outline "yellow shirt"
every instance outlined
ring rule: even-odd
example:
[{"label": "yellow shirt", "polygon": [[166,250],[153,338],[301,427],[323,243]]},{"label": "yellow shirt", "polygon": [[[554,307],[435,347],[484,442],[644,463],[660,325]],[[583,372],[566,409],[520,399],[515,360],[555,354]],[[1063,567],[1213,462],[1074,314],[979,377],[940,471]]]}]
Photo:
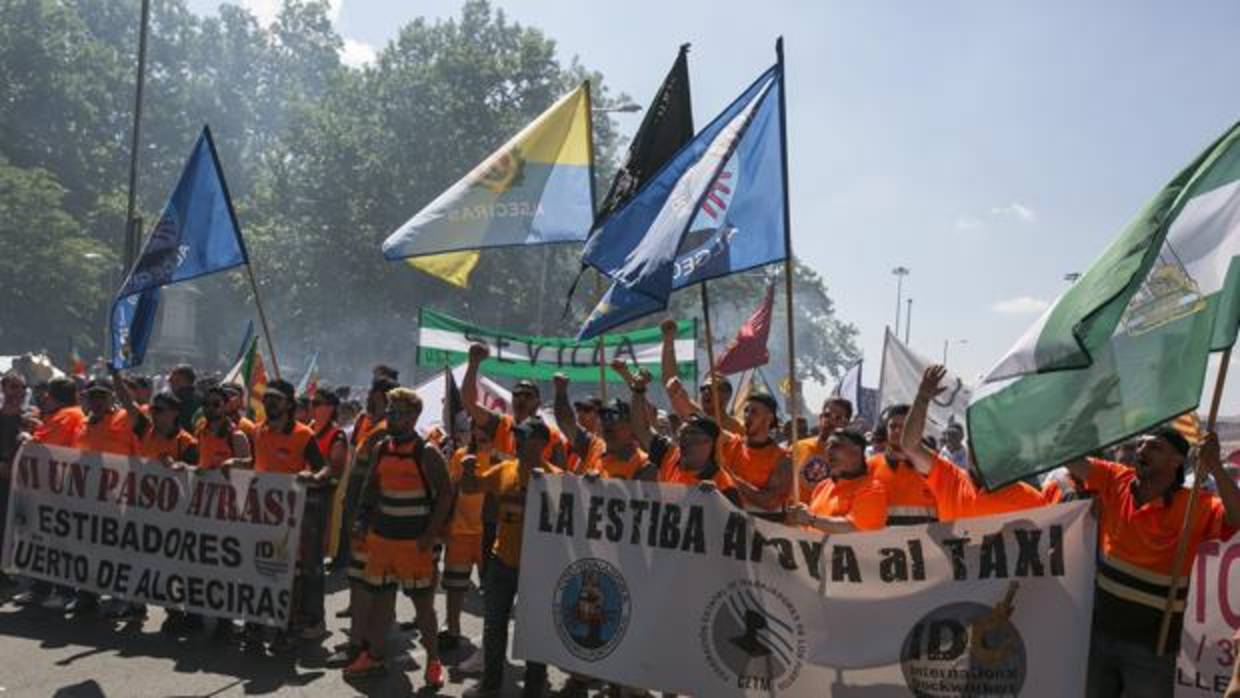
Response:
[{"label": "yellow shirt", "polygon": [[[517,460],[508,460],[493,466],[478,475],[482,491],[496,496],[499,501],[498,521],[496,541],[493,550],[498,559],[504,564],[514,568],[519,567],[520,562],[526,494],[530,474],[522,470]],[[548,474],[560,474],[560,470],[545,460],[541,466]]]},{"label": "yellow shirt", "polygon": [[[486,495],[482,493],[468,494],[458,489],[456,503],[447,528],[449,536],[466,536],[481,535],[483,531],[482,511]],[[464,458],[469,454],[467,449],[461,448],[454,452],[449,463],[449,474],[455,486],[461,479]],[[478,453],[477,458],[477,468],[484,473],[491,464],[491,453]]]}]

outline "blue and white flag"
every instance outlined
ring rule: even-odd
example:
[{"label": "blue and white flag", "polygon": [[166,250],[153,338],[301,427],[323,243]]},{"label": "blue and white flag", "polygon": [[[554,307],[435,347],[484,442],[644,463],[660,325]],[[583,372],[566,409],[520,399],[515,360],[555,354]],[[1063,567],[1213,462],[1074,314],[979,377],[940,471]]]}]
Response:
[{"label": "blue and white flag", "polygon": [[672,291],[700,282],[781,261],[787,257],[787,238],[784,220],[784,174],[781,108],[782,71],[779,66],[771,67],[665,165],[643,188],[601,225],[587,242],[582,261],[613,279],[614,284],[578,334],[584,340],[632,319],[663,309]]},{"label": "blue and white flag", "polygon": [[118,369],[141,365],[156,321],[160,287],[246,264],[248,257],[219,163],[209,129],[205,126],[161,215],[113,303],[110,323],[111,365]]}]

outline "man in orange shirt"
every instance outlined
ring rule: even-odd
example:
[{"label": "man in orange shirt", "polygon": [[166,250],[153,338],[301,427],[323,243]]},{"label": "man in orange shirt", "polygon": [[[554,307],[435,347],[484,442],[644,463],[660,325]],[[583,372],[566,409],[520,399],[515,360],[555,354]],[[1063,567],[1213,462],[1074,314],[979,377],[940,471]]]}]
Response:
[{"label": "man in orange shirt", "polygon": [[895,404],[884,410],[877,433],[883,434],[883,452],[874,454],[868,459],[867,464],[875,479],[886,488],[888,495],[888,526],[913,525],[932,522],[938,519],[936,501],[925,480],[924,476],[917,471],[902,448],[902,434],[910,406],[906,404]]},{"label": "man in orange shirt", "polygon": [[354,624],[363,643],[362,650],[344,672],[347,678],[383,671],[386,658],[386,641],[395,619],[396,587],[411,591],[420,637],[428,657],[423,678],[428,686],[436,689],[443,686],[443,668],[439,658],[437,619],[434,606],[434,546],[448,520],[454,492],[442,455],[418,436],[416,425],[423,403],[413,390],[398,387],[388,394],[386,418],[388,435],[373,446],[372,472],[365,489],[354,533],[365,537],[368,558],[359,595],[353,598]]},{"label": "man in orange shirt", "polygon": [[[496,449],[505,453],[514,453],[517,448],[513,428],[529,417],[538,416],[541,405],[540,389],[533,381],[519,380],[512,389],[511,415],[501,414],[491,410],[479,403],[477,381],[481,363],[489,357],[489,348],[485,345],[476,343],[470,346],[468,365],[460,387],[462,400],[472,422],[493,430]],[[544,457],[559,469],[565,468],[567,463],[568,440],[558,428],[548,425],[550,437]]]},{"label": "man in orange shirt", "polygon": [[208,389],[202,406],[203,418],[195,433],[199,456],[197,467],[206,470],[221,468],[227,462],[233,459],[249,461],[251,454],[251,440],[230,417],[228,404],[232,398],[227,386],[216,385]]},{"label": "man in orange shirt", "polygon": [[866,439],[860,432],[848,429],[836,429],[827,439],[826,453],[831,475],[817,486],[808,505],[799,504],[789,509],[789,522],[794,525],[806,526],[828,534],[878,530],[886,526],[887,514],[887,496],[885,488],[873,478],[866,464],[865,455]]},{"label": "man in orange shirt", "polygon": [[85,451],[129,456],[138,454],[138,439],[135,423],[128,413],[115,404],[113,382],[100,378],[90,380],[85,390],[87,419],[82,429],[78,432],[73,447]]},{"label": "man in orange shirt", "polygon": [[555,391],[554,405],[556,417],[568,442],[573,445],[577,455],[581,460],[581,474],[599,474],[608,478],[643,480],[653,480],[657,478],[658,470],[639,446],[632,427],[632,411],[629,405],[620,399],[616,399],[604,405],[598,414],[602,427],[603,452],[593,459],[590,452],[591,434],[579,424],[569,403],[568,392],[569,379],[563,374],[557,373],[553,380]]},{"label": "man in orange shirt", "polygon": [[922,441],[930,400],[942,392],[941,383],[947,372],[942,365],[931,365],[925,369],[916,398],[902,428],[901,441],[902,450],[926,479],[926,484],[934,495],[939,521],[946,521],[999,514],[1044,506],[1045,498],[1039,490],[1023,482],[1016,482],[994,491],[985,491],[970,464],[968,471],[963,470],[953,462],[926,447]]},{"label": "man in orange shirt", "polygon": [[1229,538],[1240,526],[1240,491],[1221,466],[1217,434],[1207,433],[1199,445],[1196,477],[1214,476],[1218,496],[1201,491],[1195,504],[1187,551],[1179,577],[1166,654],[1156,655],[1156,646],[1166,599],[1171,588],[1175,552],[1184,524],[1190,493],[1184,486],[1190,448],[1185,436],[1165,425],[1140,438],[1134,467],[1092,459],[1081,459],[1068,465],[1093,493],[1099,505],[1099,549],[1087,689],[1087,698],[1140,698],[1171,695],[1174,688],[1176,663],[1191,569],[1198,546],[1204,541]]},{"label": "man in orange shirt", "polygon": [[[257,428],[253,459],[234,458],[225,462],[224,467],[253,467],[254,471],[295,475],[309,487],[322,486],[330,478],[330,468],[319,450],[312,428],[294,420],[295,387],[287,381],[277,379],[268,383],[263,398],[263,407],[268,419]],[[298,625],[315,624],[322,620],[322,584],[314,581],[316,577],[321,579],[323,559],[320,541],[309,540],[309,535],[313,527],[302,527],[297,560],[298,574],[295,579],[291,616]],[[290,647],[290,633],[303,631],[303,627],[291,627],[277,633],[271,649],[278,651]],[[247,642],[253,646],[259,643],[258,627],[251,625],[247,627]],[[302,516],[315,516],[323,513],[306,510]]]},{"label": "man in orange shirt", "polygon": [[794,444],[792,448],[792,460],[795,472],[799,480],[799,489],[800,503],[807,505],[813,496],[815,488],[831,476],[831,471],[826,455],[828,439],[832,433],[848,426],[853,414],[853,405],[849,400],[839,397],[830,397],[824,403],[818,419],[818,435],[804,438]]},{"label": "man in orange shirt", "polygon": [[[460,485],[464,493],[487,493],[496,496],[500,502],[499,524],[495,546],[495,557],[488,567],[484,583],[485,601],[483,646],[484,668],[482,680],[463,695],[479,697],[501,696],[508,635],[508,628],[517,594],[526,498],[529,480],[538,471],[538,476],[562,472],[543,457],[552,432],[541,418],[532,416],[519,423],[514,431],[517,442],[517,458],[494,465],[482,472],[478,472],[476,458],[464,458]],[[547,673],[546,664],[526,662],[524,696],[544,695]]]},{"label": "man in orange shirt", "polygon": [[662,379],[672,410],[683,420],[695,413],[721,419],[720,426],[724,431],[734,434],[745,434],[744,424],[727,412],[733,396],[733,387],[726,377],[709,371],[699,386],[697,402],[693,400],[679,378],[679,364],[677,360],[675,345],[677,330],[677,322],[670,318],[661,323],[662,341],[661,366]]},{"label": "man in orange shirt", "polygon": [[791,496],[792,482],[792,467],[788,452],[774,440],[778,422],[776,402],[773,397],[764,393],[751,393],[745,402],[743,416],[744,436],[725,432],[720,436],[718,460],[735,482],[744,509],[752,515],[768,520],[781,522],[785,521],[785,509]]},{"label": "man in orange shirt", "polygon": [[[42,444],[72,448],[85,425],[86,415],[78,405],[76,385],[70,378],[52,378],[39,405],[41,418],[33,433],[32,440]],[[68,587],[58,586],[54,588],[51,584],[39,581],[29,589],[13,599],[20,605],[40,604],[43,608],[55,612],[63,612],[71,602],[69,597],[73,592]]]},{"label": "man in orange shirt", "polygon": [[[481,580],[483,556],[483,511],[486,495],[482,493],[467,493],[458,491],[455,506],[448,525],[442,584],[446,594],[446,630],[440,632],[440,648],[449,651],[458,648],[462,639],[460,618],[474,568],[478,568]],[[464,459],[472,456],[483,471],[502,460],[502,455],[495,451],[492,436],[483,429],[472,425],[467,418],[462,418],[456,428],[458,443],[466,444],[453,453],[448,468],[454,486],[459,486],[462,476]]]}]

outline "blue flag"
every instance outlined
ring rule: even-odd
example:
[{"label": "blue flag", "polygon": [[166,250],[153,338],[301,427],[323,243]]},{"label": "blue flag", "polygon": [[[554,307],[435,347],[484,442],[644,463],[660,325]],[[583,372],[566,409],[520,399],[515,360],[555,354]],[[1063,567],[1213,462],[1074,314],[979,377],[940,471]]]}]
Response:
[{"label": "blue flag", "polygon": [[111,364],[117,370],[142,364],[155,323],[161,287],[245,264],[248,257],[209,130],[205,126],[160,217],[112,305],[110,330]]},{"label": "blue flag", "polygon": [[784,217],[784,179],[781,107],[782,74],[778,65],[768,70],[668,162],[641,190],[603,223],[588,240],[582,260],[613,279],[614,284],[580,330],[579,337],[585,340],[636,318],[665,308],[671,292],[700,282],[784,260],[788,254]]}]

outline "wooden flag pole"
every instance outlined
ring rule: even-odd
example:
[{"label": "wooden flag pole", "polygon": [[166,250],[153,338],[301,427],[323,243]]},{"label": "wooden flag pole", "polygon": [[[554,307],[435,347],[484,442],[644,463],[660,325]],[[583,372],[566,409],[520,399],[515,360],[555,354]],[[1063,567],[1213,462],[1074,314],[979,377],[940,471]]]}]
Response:
[{"label": "wooden flag pole", "polygon": [[[607,379],[607,364],[605,356],[605,333],[600,333],[598,340],[598,347],[597,352],[599,359],[599,398],[605,404],[607,401],[607,389],[606,385]],[[602,287],[602,274],[600,272],[595,274],[595,293],[600,302],[603,294]]]},{"label": "wooden flag pole", "polygon": [[705,330],[708,364],[707,378],[710,382],[711,405],[710,411],[719,427],[723,428],[722,408],[719,396],[719,382],[715,373],[715,360],[709,298],[707,287],[707,282],[703,281],[700,285],[700,292],[704,326]]},{"label": "wooden flag pole", "polygon": [[[1185,513],[1183,528],[1180,532],[1174,557],[1169,589],[1165,601],[1156,650],[1156,655],[1161,656],[1166,652],[1172,620],[1177,599],[1177,592],[1182,575],[1181,570],[1188,552],[1188,547],[1191,531],[1196,522],[1195,509],[1205,475],[1200,466],[1195,464],[1194,479]],[[1232,349],[1228,347],[1222,354],[1216,379],[1207,421],[1206,431],[1212,433],[1215,429],[1230,361]]]},{"label": "wooden flag pole", "polygon": [[[783,215],[785,242],[785,289],[787,317],[788,374],[789,387],[788,396],[789,418],[791,422],[790,449],[800,439],[799,426],[801,395],[796,368],[795,327],[793,297],[793,275],[795,263],[792,247],[788,179],[785,66],[782,36],[777,40],[776,47],[779,70],[779,107],[781,158],[783,182]],[[794,503],[800,503],[800,475],[797,471],[797,465],[792,463],[792,487],[791,496]]]},{"label": "wooden flag pole", "polygon": [[261,296],[259,290],[253,271],[252,262],[247,262],[245,265],[249,282],[255,297],[255,301],[266,343],[271,359],[273,373],[278,380],[282,379],[277,356],[273,344],[269,327],[261,300]]}]

